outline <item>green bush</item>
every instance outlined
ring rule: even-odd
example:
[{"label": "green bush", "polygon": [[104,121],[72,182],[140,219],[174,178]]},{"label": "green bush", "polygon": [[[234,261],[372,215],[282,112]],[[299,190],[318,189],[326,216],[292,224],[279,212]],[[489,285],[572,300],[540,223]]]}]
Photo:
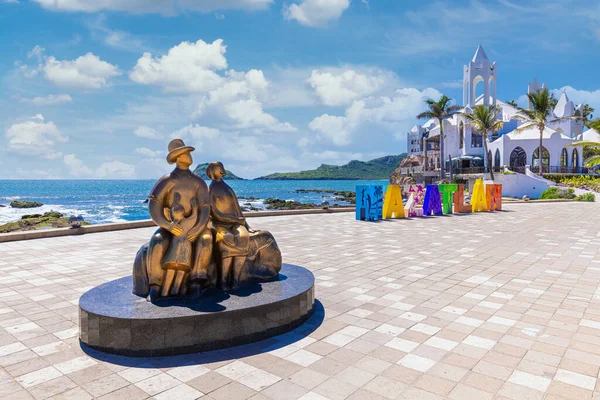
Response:
[{"label": "green bush", "polygon": [[572,187],[590,190],[600,192],[600,177],[589,176],[585,175],[576,175],[554,174],[545,174],[543,178],[553,181],[562,186]]},{"label": "green bush", "polygon": [[563,188],[554,186],[550,187],[543,192],[539,199],[574,199],[576,196],[574,192],[574,189],[570,188]]},{"label": "green bush", "polygon": [[575,201],[594,202],[595,202],[595,196],[593,193],[589,192],[584,194],[576,196],[574,199]]}]

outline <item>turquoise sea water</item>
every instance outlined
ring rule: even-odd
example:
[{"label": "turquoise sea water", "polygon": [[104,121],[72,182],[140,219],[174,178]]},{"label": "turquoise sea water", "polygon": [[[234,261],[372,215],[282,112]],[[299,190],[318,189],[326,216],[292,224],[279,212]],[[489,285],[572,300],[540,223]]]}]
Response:
[{"label": "turquoise sea water", "polygon": [[[90,223],[101,223],[149,219],[147,207],[144,201],[155,183],[155,180],[0,180],[0,205],[8,205],[12,199],[42,202],[45,206],[35,209],[13,209],[9,207],[0,207],[0,224],[20,219],[23,214],[40,213],[53,210],[69,215],[82,215]],[[232,181],[228,182],[240,198],[254,197],[259,200],[248,200],[240,199],[240,203],[249,203],[258,208],[262,208],[262,200],[270,197],[307,203],[320,204],[324,201],[343,204],[326,195],[314,193],[294,193],[298,189],[326,189],[344,191],[354,191],[357,185],[380,184],[387,186],[388,181],[350,181],[328,180],[300,181],[276,181],[258,180],[256,181]]]}]

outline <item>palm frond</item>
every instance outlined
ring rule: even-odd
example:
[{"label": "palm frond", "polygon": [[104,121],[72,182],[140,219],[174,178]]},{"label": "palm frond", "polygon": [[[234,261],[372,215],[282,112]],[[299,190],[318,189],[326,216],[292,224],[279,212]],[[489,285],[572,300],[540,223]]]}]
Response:
[{"label": "palm frond", "polygon": [[595,155],[597,156],[592,156],[585,160],[584,166],[591,167],[598,165],[600,165],[600,155]]},{"label": "palm frond", "polygon": [[587,126],[591,129],[593,129],[598,132],[600,133],[600,119],[599,119],[592,121],[588,122]]},{"label": "palm frond", "polygon": [[530,123],[526,123],[514,129],[515,132],[521,132],[531,127],[536,125],[535,123],[531,122]]},{"label": "palm frond", "polygon": [[596,142],[588,141],[584,141],[580,142],[575,142],[568,145],[570,147],[580,146],[582,147],[589,148],[593,148],[600,147],[600,143]]}]

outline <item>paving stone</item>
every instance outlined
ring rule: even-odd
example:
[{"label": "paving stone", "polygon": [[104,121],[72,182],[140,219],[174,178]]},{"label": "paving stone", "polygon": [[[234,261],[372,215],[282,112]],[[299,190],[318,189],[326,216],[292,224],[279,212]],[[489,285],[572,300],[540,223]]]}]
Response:
[{"label": "paving stone", "polygon": [[162,398],[253,399],[435,399],[444,398],[546,399],[598,397],[600,358],[600,245],[598,204],[590,203],[504,204],[505,212],[390,221],[374,224],[355,221],[352,214],[332,214],[253,218],[252,225],[273,232],[287,263],[304,266],[313,272],[318,283],[316,295],[326,313],[289,333],[258,344],[220,351],[158,359],[139,359],[115,356],[97,357],[83,352],[78,342],[78,298],[89,288],[130,274],[134,253],[152,235],[152,228],[6,243],[0,243],[0,392],[2,398],[82,398],[125,399]]}]

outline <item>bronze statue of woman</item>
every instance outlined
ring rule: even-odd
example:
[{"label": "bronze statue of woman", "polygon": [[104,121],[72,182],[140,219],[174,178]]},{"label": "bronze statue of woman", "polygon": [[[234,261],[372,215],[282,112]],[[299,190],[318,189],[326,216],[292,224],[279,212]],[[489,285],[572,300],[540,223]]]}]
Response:
[{"label": "bronze statue of woman", "polygon": [[211,201],[211,217],[215,233],[215,239],[216,248],[221,260],[221,286],[223,290],[230,290],[238,287],[245,262],[248,254],[250,237],[249,228],[240,208],[237,197],[233,189],[221,179],[227,174],[221,162],[209,163],[205,173],[212,181],[208,188]]}]

